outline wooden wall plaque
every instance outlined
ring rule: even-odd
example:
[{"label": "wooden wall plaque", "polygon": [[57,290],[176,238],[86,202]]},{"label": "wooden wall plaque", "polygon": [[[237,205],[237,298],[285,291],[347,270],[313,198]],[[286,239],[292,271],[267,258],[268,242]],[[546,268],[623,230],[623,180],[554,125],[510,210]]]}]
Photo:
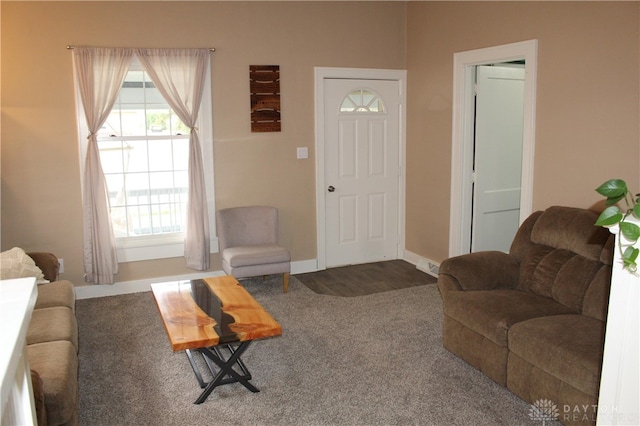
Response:
[{"label": "wooden wall plaque", "polygon": [[281,131],[280,95],[280,77],[278,65],[250,65],[250,89],[251,111],[251,128],[252,132],[277,132]]}]

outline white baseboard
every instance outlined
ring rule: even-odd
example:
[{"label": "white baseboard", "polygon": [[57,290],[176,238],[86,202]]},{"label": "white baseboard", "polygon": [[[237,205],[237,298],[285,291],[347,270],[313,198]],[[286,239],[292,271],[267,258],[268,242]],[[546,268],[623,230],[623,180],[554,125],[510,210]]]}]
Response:
[{"label": "white baseboard", "polygon": [[168,276],[122,282],[117,282],[112,285],[95,285],[91,284],[75,287],[76,299],[83,299],[112,296],[139,292],[150,291],[150,285],[154,283],[198,279],[209,277],[226,275],[223,271],[208,271],[178,276]]},{"label": "white baseboard", "polygon": [[300,274],[305,273],[314,272],[318,271],[317,263],[317,259],[308,259],[310,260],[297,261],[291,262],[291,274]]},{"label": "white baseboard", "polygon": [[[154,283],[198,279],[226,275],[222,270],[217,271],[208,271],[182,275],[178,276],[168,276],[114,283],[113,285],[93,285],[91,284],[75,287],[76,299],[83,299],[112,296],[139,292],[150,291],[150,285]],[[317,259],[312,259],[308,260],[291,262],[291,273],[294,274],[313,272],[317,270]]]},{"label": "white baseboard", "polygon": [[[226,275],[222,270],[217,271],[208,271],[182,275],[178,276],[170,276],[145,279],[122,282],[118,282],[112,285],[85,285],[75,287],[76,299],[83,299],[112,296],[139,292],[150,291],[150,284],[161,282],[180,281]],[[437,277],[437,273],[439,264],[429,259],[417,255],[405,249],[404,254],[404,260],[412,264],[416,265],[417,269],[430,275]],[[291,273],[292,275],[318,271],[317,263],[317,259],[308,259],[310,260],[297,261],[291,262]]]},{"label": "white baseboard", "polygon": [[404,252],[404,260],[412,264],[416,265],[417,269],[428,274],[437,278],[440,264],[432,260],[418,255],[410,251],[406,250]]}]

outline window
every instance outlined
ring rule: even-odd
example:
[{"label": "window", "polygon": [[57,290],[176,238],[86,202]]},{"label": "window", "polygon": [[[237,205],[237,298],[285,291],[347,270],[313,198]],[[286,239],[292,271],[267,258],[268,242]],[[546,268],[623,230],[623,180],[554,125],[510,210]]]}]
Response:
[{"label": "window", "polygon": [[365,112],[384,113],[384,106],[382,101],[376,93],[366,89],[357,89],[345,96],[341,104],[340,112]]},{"label": "window", "polygon": [[[184,238],[188,183],[189,130],[171,109],[140,64],[138,60],[134,57],[116,102],[107,120],[97,135],[100,158],[108,189],[112,225],[120,262],[184,256]],[[210,79],[208,76],[199,116],[198,129],[203,152],[211,234],[214,235],[213,176],[213,162]],[[218,247],[211,238],[212,251]],[[80,132],[88,133],[86,128]]]}]

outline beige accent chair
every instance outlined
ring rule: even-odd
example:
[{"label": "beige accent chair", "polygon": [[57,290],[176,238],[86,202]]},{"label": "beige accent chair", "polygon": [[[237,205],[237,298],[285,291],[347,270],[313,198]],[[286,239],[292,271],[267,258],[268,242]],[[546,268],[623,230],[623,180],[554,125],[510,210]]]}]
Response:
[{"label": "beige accent chair", "polygon": [[286,294],[288,290],[291,257],[289,251],[278,244],[278,211],[275,207],[263,206],[248,206],[223,209],[216,212],[216,223],[223,270],[237,279],[278,274],[283,274],[283,290]]}]

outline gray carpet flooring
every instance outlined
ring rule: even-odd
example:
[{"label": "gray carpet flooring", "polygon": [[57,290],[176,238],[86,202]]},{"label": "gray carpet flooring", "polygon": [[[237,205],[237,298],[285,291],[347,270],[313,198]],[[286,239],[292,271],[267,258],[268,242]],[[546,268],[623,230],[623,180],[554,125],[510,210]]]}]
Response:
[{"label": "gray carpet flooring", "polygon": [[529,419],[530,406],[441,347],[442,306],[437,287],[432,284],[356,297],[340,297],[316,294],[292,276],[289,293],[283,294],[280,280],[244,280],[243,285],[283,326],[283,336],[254,342],[242,358],[253,375],[252,383],[262,391],[253,394],[237,383],[218,387],[202,405],[193,405],[200,392],[185,354],[172,352],[150,292],[77,301],[80,342],[79,417],[81,425],[319,425],[537,425],[541,422]]}]

